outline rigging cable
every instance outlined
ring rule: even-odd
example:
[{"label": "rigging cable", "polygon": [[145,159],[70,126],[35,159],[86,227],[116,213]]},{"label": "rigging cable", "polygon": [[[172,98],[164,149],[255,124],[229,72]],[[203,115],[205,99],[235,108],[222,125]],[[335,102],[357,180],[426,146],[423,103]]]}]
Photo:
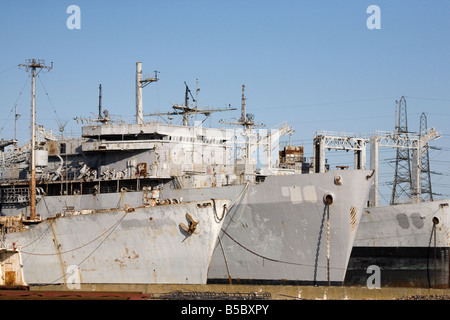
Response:
[{"label": "rigging cable", "polygon": [[234,242],[245,250],[254,255],[266,260],[274,262],[287,264],[294,265],[309,267],[313,267],[317,268],[317,267],[330,269],[341,270],[345,270],[345,268],[330,267],[318,266],[317,263],[313,264],[309,264],[293,262],[276,259],[265,256],[258,253],[252,250],[245,246],[235,239],[222,228],[222,232]]},{"label": "rigging cable", "polygon": [[[78,267],[92,255],[109,237],[114,231],[120,223],[127,215],[127,214],[132,211],[125,210],[125,214],[110,228],[103,233],[98,237],[85,245],[87,245],[91,243],[105,234],[110,230],[112,231],[93,249],[91,253],[90,253],[76,265]],[[62,278],[65,278],[67,274],[71,273],[70,272],[66,272],[60,277],[51,282],[54,283]],[[80,246],[79,248],[73,249],[75,250],[81,248]],[[64,253],[66,252],[60,252],[62,253],[60,254]]]},{"label": "rigging cable", "polygon": [[59,126],[62,126],[62,124],[61,120],[58,115],[55,108],[53,103],[39,75],[39,73],[37,76],[44,90],[52,108],[55,115],[57,119],[57,121]]},{"label": "rigging cable", "polygon": [[31,73],[26,80],[12,108],[5,122],[0,130],[0,132],[2,132],[6,124],[7,124],[12,112],[17,104],[18,100],[19,100],[21,95],[31,76]]},{"label": "rigging cable", "polygon": [[57,253],[37,253],[22,251],[21,252],[25,254],[43,256],[49,256],[63,254],[78,250],[90,244],[100,238],[104,235],[109,231],[112,230],[111,233],[100,243],[103,243],[106,239],[114,230],[127,215],[130,212],[127,210],[125,210],[125,214],[116,222],[109,228],[101,234],[95,238],[88,242],[78,247],[72,249]]}]

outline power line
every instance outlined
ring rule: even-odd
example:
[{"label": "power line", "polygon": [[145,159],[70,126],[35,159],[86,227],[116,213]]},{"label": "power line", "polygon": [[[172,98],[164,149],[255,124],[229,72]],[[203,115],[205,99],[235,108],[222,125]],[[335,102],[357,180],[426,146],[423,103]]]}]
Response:
[{"label": "power line", "polygon": [[17,67],[18,66],[13,66],[4,70],[0,71],[0,74],[4,73]]},{"label": "power line", "polygon": [[426,100],[443,101],[449,101],[450,103],[450,99],[435,98],[425,97],[417,97],[405,96],[409,99],[417,99]]},{"label": "power line", "polygon": [[[320,106],[334,105],[343,104],[358,103],[365,102],[369,102],[383,100],[390,100],[394,98],[392,97],[383,97],[379,98],[371,98],[355,100],[340,101],[330,102],[319,103],[303,104],[288,106],[277,106],[277,109],[296,108],[302,108]],[[273,107],[265,107],[261,108],[255,107],[255,109],[262,110],[269,109],[273,109]]]}]

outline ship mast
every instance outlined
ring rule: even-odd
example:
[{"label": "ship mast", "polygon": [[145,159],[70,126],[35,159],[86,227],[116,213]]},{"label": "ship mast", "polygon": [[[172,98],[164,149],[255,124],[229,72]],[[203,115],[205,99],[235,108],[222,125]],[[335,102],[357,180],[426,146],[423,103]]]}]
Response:
[{"label": "ship mast", "polygon": [[[45,60],[28,59],[25,64],[20,64],[19,67],[25,67],[27,72],[31,70],[32,81],[31,88],[31,169],[30,192],[30,220],[35,220],[36,192],[36,181],[35,176],[36,172],[35,157],[35,153],[36,137],[35,133],[36,119],[36,94],[35,81],[36,75],[43,69],[47,69],[49,72],[53,67],[53,62],[50,67],[45,66]],[[36,69],[39,69],[38,73],[36,73]]]},{"label": "ship mast", "polygon": [[245,86],[243,83],[242,87],[241,110],[241,115],[240,119],[236,122],[232,122],[220,121],[222,123],[235,125],[242,126],[244,131],[244,135],[246,140],[246,159],[250,159],[251,150],[250,152],[252,136],[251,127],[263,127],[263,125],[258,125],[254,123],[254,114],[246,114],[246,101],[247,99],[245,95]]},{"label": "ship mast", "polygon": [[139,124],[143,124],[143,106],[142,93],[142,89],[150,83],[158,81],[157,75],[158,71],[156,70],[153,72],[155,73],[154,77],[143,76],[142,71],[142,62],[137,62],[136,65],[136,123]]},{"label": "ship mast", "polygon": [[263,125],[259,125],[255,124],[254,119],[254,115],[252,114],[247,114],[246,111],[246,101],[247,99],[245,95],[245,85],[242,85],[242,89],[241,108],[241,115],[240,119],[236,122],[231,122],[221,121],[219,122],[223,123],[242,126],[244,129],[244,131],[248,131],[251,127],[263,127]]},{"label": "ship mast", "polygon": [[246,121],[246,106],[245,101],[248,99],[245,96],[245,85],[242,85],[242,90],[241,107],[241,115],[240,122],[244,124]]},{"label": "ship mast", "polygon": [[[191,114],[194,114],[196,119],[197,114],[202,114],[208,117],[215,112],[221,112],[235,110],[237,109],[229,107],[228,108],[216,109],[212,108],[198,109],[197,101],[198,99],[198,93],[200,90],[198,87],[198,80],[197,78],[196,98],[194,98],[189,87],[185,81],[184,83],[186,88],[185,93],[184,105],[180,105],[176,104],[171,107],[175,110],[173,112],[161,113],[157,113],[147,114],[144,116],[164,116],[162,115],[172,116],[177,115],[182,117],[183,126],[189,126],[189,119]],[[195,108],[189,106],[189,95],[195,103]],[[202,123],[207,119],[205,118]]]}]

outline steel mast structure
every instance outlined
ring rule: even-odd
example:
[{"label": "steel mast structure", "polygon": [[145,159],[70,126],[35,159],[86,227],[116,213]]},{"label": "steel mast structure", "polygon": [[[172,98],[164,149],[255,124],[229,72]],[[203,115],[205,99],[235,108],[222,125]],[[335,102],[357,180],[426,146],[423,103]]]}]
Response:
[{"label": "steel mast structure", "polygon": [[409,144],[409,135],[407,123],[407,111],[406,100],[403,95],[399,101],[396,100],[395,119],[395,129],[394,138],[399,139],[399,138],[406,139],[406,148],[397,148],[396,153],[395,168],[395,172],[390,203],[392,205],[404,202],[408,202],[412,195],[413,187],[412,181],[411,166],[410,151],[407,147]]},{"label": "steel mast structure", "polygon": [[315,133],[313,145],[314,161],[314,173],[322,173],[326,171],[325,160],[325,149],[331,150],[332,149],[337,150],[354,151],[354,168],[366,170],[366,145],[369,141],[369,139],[359,135],[351,133],[343,133],[328,131],[319,131]]},{"label": "steel mast structure", "polygon": [[[400,192],[395,189],[396,186],[403,192],[407,198],[406,203],[416,203],[421,201],[422,185],[422,170],[429,171],[429,161],[426,169],[423,165],[424,150],[428,150],[428,142],[440,138],[440,134],[433,129],[422,128],[420,134],[411,133],[407,131],[406,114],[406,101],[403,96],[400,101],[396,101],[396,124],[397,122],[397,106],[399,106],[399,110],[398,124],[395,132],[391,132],[377,131],[368,138],[363,136],[354,134],[325,131],[320,131],[315,134],[313,143],[314,151],[314,172],[319,173],[326,171],[325,164],[325,150],[337,150],[354,151],[355,169],[366,169],[366,144],[370,143],[370,169],[374,171],[374,184],[370,192],[369,199],[369,206],[379,206],[379,147],[388,147],[397,149],[396,167],[394,187],[392,192],[391,205],[398,203]],[[401,184],[406,182],[409,192],[405,192],[405,188],[400,188]]]},{"label": "steel mast structure", "polygon": [[[433,197],[431,179],[431,174],[429,156],[429,147],[427,143],[420,151],[421,167],[421,187],[422,201],[428,200],[433,201]],[[420,119],[420,134],[421,138],[426,133],[427,129],[427,118],[425,113],[422,113]]]},{"label": "steel mast structure", "polygon": [[[36,183],[35,179],[36,169],[35,159],[36,137],[35,133],[36,121],[36,93],[35,80],[36,76],[42,69],[46,69],[49,71],[54,67],[52,62],[50,67],[45,66],[45,60],[28,59],[25,64],[20,64],[19,67],[25,67],[27,72],[31,70],[31,76],[32,80],[31,89],[31,148],[31,164],[30,169],[31,173],[30,188],[30,220],[35,220],[36,193]],[[36,73],[36,69],[39,69],[38,73]]]}]

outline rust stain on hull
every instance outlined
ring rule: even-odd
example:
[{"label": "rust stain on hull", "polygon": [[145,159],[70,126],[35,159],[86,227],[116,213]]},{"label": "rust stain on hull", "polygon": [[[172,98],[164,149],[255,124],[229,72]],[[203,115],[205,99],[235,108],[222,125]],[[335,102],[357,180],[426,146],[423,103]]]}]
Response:
[{"label": "rust stain on hull", "polygon": [[350,222],[351,232],[355,231],[356,228],[358,223],[357,222],[357,210],[353,205],[350,210]]}]

